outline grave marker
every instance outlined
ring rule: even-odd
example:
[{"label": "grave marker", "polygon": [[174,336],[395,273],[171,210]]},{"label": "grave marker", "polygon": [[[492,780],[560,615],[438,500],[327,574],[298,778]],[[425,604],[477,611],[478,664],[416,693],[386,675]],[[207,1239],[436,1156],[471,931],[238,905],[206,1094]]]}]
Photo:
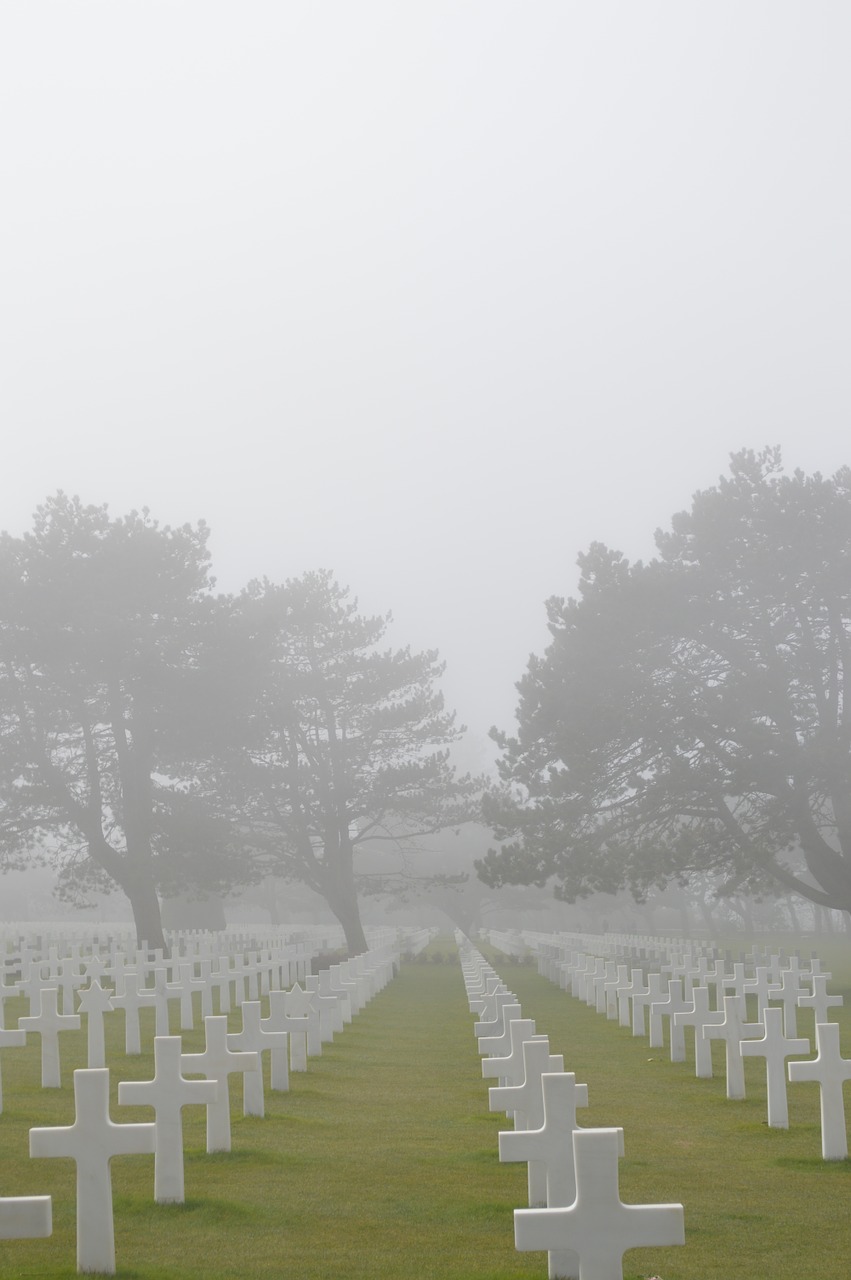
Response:
[{"label": "grave marker", "polygon": [[725,1042],[726,1058],[726,1096],[732,1100],[742,1100],[746,1097],[745,1088],[744,1063],[740,1047],[742,1040],[755,1038],[765,1031],[762,1023],[746,1023],[745,1018],[745,995],[725,995],[723,999],[724,1011],[723,1021],[717,1024],[702,1026],[701,1033],[704,1039],[721,1039]]},{"label": "grave marker", "polygon": [[14,1197],[0,1198],[0,1240],[35,1238],[46,1238],[52,1234],[52,1200],[50,1196],[37,1197]]},{"label": "grave marker", "polygon": [[81,1024],[79,1015],[69,1014],[60,1014],[57,1007],[58,991],[57,987],[44,987],[39,990],[39,1014],[19,1018],[18,1029],[39,1033],[41,1040],[42,1088],[61,1088],[61,1069],[58,1037],[61,1032],[79,1029]]},{"label": "grave marker", "polygon": [[244,1001],[241,1006],[242,1018],[242,1031],[235,1033],[229,1033],[227,1037],[228,1047],[233,1050],[255,1051],[257,1056],[257,1070],[243,1072],[243,1115],[263,1117],[265,1113],[262,1062],[263,1051],[280,1052],[286,1055],[288,1032],[267,1030],[261,1017],[261,1005],[259,1001]]},{"label": "grave marker", "polygon": [[805,1038],[786,1038],[783,1027],[783,1009],[764,1007],[762,1018],[765,1029],[763,1038],[743,1040],[740,1045],[741,1055],[763,1057],[766,1063],[768,1127],[789,1128],[786,1088],[786,1059],[795,1053],[810,1053],[810,1041]]},{"label": "grave marker", "polygon": [[215,1015],[204,1019],[206,1046],[203,1054],[181,1054],[181,1068],[187,1072],[204,1075],[208,1079],[218,1081],[217,1098],[207,1103],[207,1152],[231,1151],[230,1103],[228,1077],[235,1072],[248,1072],[256,1070],[258,1065],[258,1056],[256,1052],[232,1051],[227,1044],[227,1015]]},{"label": "grave marker", "polygon": [[578,1270],[550,1267],[550,1280],[579,1275],[579,1280],[615,1280],[622,1275],[623,1252],[638,1247],[656,1247],[685,1244],[683,1208],[680,1204],[624,1205],[620,1198],[618,1184],[618,1138],[615,1129],[576,1129],[573,1134],[577,1194],[572,1206],[515,1210],[515,1244],[519,1251],[544,1250],[551,1254],[578,1254]]},{"label": "grave marker", "polygon": [[47,1128],[32,1128],[29,1133],[31,1157],[70,1157],[76,1162],[77,1217],[77,1268],[82,1272],[115,1273],[114,1234],[110,1161],[117,1154],[154,1154],[155,1124],[114,1124],[109,1115],[109,1072],[107,1068],[75,1070],[74,1077],[76,1117],[73,1125]]},{"label": "grave marker", "polygon": [[152,1080],[119,1082],[118,1101],[120,1105],[143,1105],[155,1109],[155,1198],[158,1203],[183,1203],[185,1198],[182,1110],[185,1105],[207,1105],[217,1099],[218,1085],[215,1080],[188,1080],[181,1073],[181,1040],[179,1036],[156,1037],[154,1041],[155,1074]]},{"label": "grave marker", "polygon": [[816,1023],[816,1058],[808,1061],[793,1061],[788,1063],[788,1077],[790,1082],[816,1081],[820,1087],[820,1107],[822,1138],[822,1154],[824,1160],[841,1160],[847,1158],[848,1150],[843,1091],[843,1083],[851,1077],[851,1059],[841,1058],[838,1023]]}]

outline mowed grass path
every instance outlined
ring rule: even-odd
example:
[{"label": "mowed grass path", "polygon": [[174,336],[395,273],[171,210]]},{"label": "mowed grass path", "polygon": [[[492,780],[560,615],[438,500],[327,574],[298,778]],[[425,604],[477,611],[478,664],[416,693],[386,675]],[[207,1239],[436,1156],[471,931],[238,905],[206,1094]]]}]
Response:
[{"label": "mowed grass path", "polygon": [[[589,1085],[589,1107],[576,1113],[581,1126],[619,1125],[624,1128],[625,1158],[620,1161],[620,1195],[625,1203],[681,1202],[685,1207],[685,1247],[628,1251],[623,1264],[625,1277],[659,1276],[666,1280],[848,1280],[851,1275],[851,1161],[824,1162],[821,1157],[819,1090],[816,1084],[788,1085],[790,1130],[767,1128],[764,1060],[746,1059],[746,1100],[727,1100],[722,1044],[713,1045],[714,1079],[695,1079],[690,1030],[687,1034],[688,1062],[671,1064],[668,1047],[656,1049],[542,978],[530,967],[511,963],[498,952],[483,948],[499,973],[519,998],[525,1016],[536,1018],[536,1030],[549,1036],[552,1051],[564,1054],[565,1067]],[[845,995],[842,1009],[831,1009],[831,1020],[840,1022],[843,1057],[851,1057],[851,987],[847,949],[823,958],[835,974],[828,991]],[[814,1040],[811,1011],[799,1012],[798,1034]],[[851,1115],[851,1084],[845,1085],[846,1105]]]},{"label": "mowed grass path", "polygon": [[[497,1132],[507,1121],[490,1113],[459,964],[409,964],[302,1073],[293,1073],[289,1094],[266,1092],[266,1118],[242,1118],[240,1084],[231,1077],[233,1151],[213,1156],[206,1155],[204,1107],[185,1107],[186,1206],[157,1206],[153,1201],[153,1160],[149,1157],[119,1157],[112,1161],[117,1274],[125,1280],[215,1280],[220,1277],[291,1277],[295,1280],[401,1280],[516,1280],[547,1275],[545,1254],[518,1255],[513,1248],[513,1208],[525,1204],[526,1167],[497,1164]],[[74,1165],[70,1160],[28,1158],[29,1127],[73,1122],[72,1069],[85,1064],[85,1034],[63,1036],[63,1090],[41,1090],[38,1038],[22,1049],[3,1050],[4,1113],[0,1118],[0,1195],[52,1194],[55,1233],[49,1240],[0,1242],[0,1277],[71,1277],[76,1275]],[[118,1080],[153,1076],[152,1055],[124,1057],[122,1013],[112,1019],[110,1047],[113,1121],[152,1120],[150,1109],[117,1106]],[[203,1048],[202,1033],[183,1034],[186,1052]],[[7,1027],[24,1011],[22,1002],[7,1012]],[[234,1031],[242,1024],[238,1013],[230,1019]]]}]

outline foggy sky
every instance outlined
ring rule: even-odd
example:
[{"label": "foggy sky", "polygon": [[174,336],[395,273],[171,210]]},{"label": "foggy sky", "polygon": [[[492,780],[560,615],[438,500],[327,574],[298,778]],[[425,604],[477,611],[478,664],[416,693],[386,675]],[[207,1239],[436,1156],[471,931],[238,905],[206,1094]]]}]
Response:
[{"label": "foggy sky", "polygon": [[547,642],[543,600],[576,590],[576,553],[597,538],[635,558],[652,552],[652,531],[726,470],[731,450],[781,443],[787,466],[829,472],[849,461],[849,171],[851,10],[842,2],[501,3],[195,3],[9,3],[0,8],[0,128],[2,136],[0,396],[4,449],[0,486],[0,526],[20,534],[43,498],[61,488],[120,514],[146,505],[165,524],[207,519],[219,587],[234,591],[256,575],[278,580],[323,566],[353,588],[367,612],[394,611],[393,643],[439,649],[447,661],[446,698],[477,736],[512,723],[516,679]]}]

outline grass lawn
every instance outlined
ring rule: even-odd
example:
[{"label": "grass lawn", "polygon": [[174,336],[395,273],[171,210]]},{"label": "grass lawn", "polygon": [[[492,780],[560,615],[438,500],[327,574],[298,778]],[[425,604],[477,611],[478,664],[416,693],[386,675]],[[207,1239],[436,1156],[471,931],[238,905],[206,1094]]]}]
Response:
[{"label": "grass lawn", "polygon": [[[560,990],[528,967],[511,963],[499,953],[484,948],[498,972],[520,999],[524,1015],[536,1018],[537,1030],[550,1036],[551,1052],[563,1053],[566,1067],[589,1085],[589,1107],[576,1114],[580,1125],[621,1125],[625,1133],[625,1156],[620,1165],[620,1195],[625,1203],[679,1202],[685,1206],[685,1247],[637,1250],[624,1256],[625,1277],[661,1276],[665,1280],[847,1280],[851,1274],[851,1161],[824,1162],[821,1157],[819,1090],[815,1083],[788,1086],[790,1129],[768,1129],[764,1063],[746,1059],[746,1100],[733,1102],[725,1097],[724,1046],[713,1044],[714,1079],[695,1079],[689,1030],[687,1063],[671,1064],[668,1047],[656,1049]],[[825,967],[833,972],[829,992],[844,994],[844,1007],[831,1010],[831,1020],[841,1023],[842,1056],[851,1058],[851,957],[848,946],[817,946]],[[814,1041],[811,1011],[800,1010],[797,1033]],[[846,1103],[851,1119],[851,1085],[846,1087]]]},{"label": "grass lawn", "polygon": [[[293,1074],[289,1094],[266,1094],[266,1119],[242,1118],[240,1086],[232,1084],[233,1152],[206,1156],[204,1108],[184,1109],[187,1205],[158,1207],[153,1201],[153,1159],[121,1156],[113,1161],[117,1274],[127,1280],[289,1276],[299,1280],[516,1280],[547,1275],[545,1254],[518,1254],[513,1247],[513,1208],[526,1205],[526,1166],[498,1164],[496,1135],[506,1119],[490,1113],[458,963],[410,964],[303,1073]],[[495,965],[578,1079],[588,1082],[590,1107],[579,1113],[580,1123],[624,1126],[627,1156],[621,1163],[621,1195],[626,1202],[680,1201],[685,1205],[686,1247],[627,1253],[624,1276],[693,1280],[848,1280],[851,1269],[851,1162],[825,1164],[820,1157],[817,1086],[790,1086],[790,1131],[768,1131],[759,1063],[747,1063],[748,1099],[735,1103],[725,1100],[722,1058],[714,1081],[695,1081],[691,1064],[677,1064],[563,993],[532,970],[489,951]],[[69,1160],[28,1158],[29,1127],[73,1122],[72,1069],[85,1064],[85,1032],[62,1037],[63,1089],[41,1090],[39,1040],[32,1035],[26,1048],[2,1050],[4,1110],[0,1120],[0,1195],[53,1195],[54,1233],[49,1240],[0,1242],[0,1277],[70,1277],[76,1275],[74,1167]],[[152,1112],[115,1103],[118,1080],[152,1076],[152,1053],[126,1059],[123,1053],[123,1015],[107,1019],[114,1121],[150,1120]],[[851,974],[835,971],[831,990],[844,990],[843,1053],[851,1057]],[[183,1034],[187,1052],[202,1049],[203,1034]],[[22,1001],[7,1007],[7,1027],[24,1011]]]}]

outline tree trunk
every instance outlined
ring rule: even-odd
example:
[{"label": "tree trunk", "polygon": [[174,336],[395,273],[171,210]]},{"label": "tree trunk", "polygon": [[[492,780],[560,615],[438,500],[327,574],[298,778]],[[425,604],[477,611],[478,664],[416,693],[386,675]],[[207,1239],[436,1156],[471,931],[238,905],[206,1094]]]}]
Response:
[{"label": "tree trunk", "polygon": [[334,878],[333,883],[329,884],[324,894],[325,900],[344,930],[348,952],[351,957],[367,951],[367,944],[361,920],[353,876],[344,874]]},{"label": "tree trunk", "polygon": [[[354,956],[367,951],[367,944],[361,920],[354,875],[353,850],[348,840],[344,838],[339,843],[325,869],[323,888],[323,897],[343,928],[349,955]],[[326,858],[330,851],[326,844]]]},{"label": "tree trunk", "polygon": [[165,942],[162,924],[160,906],[156,891],[152,884],[122,886],[130,902],[133,913],[137,936],[137,944],[140,948],[145,945],[150,949],[161,949],[165,955],[168,950]]}]

